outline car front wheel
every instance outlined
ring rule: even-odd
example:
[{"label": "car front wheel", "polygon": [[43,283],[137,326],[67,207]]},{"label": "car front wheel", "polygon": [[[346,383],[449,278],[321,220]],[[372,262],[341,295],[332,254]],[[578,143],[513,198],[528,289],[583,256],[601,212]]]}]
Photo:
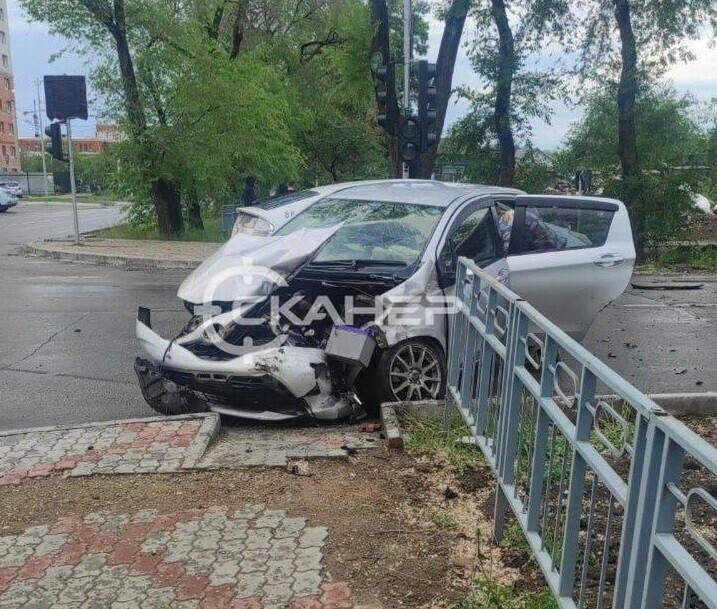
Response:
[{"label": "car front wheel", "polygon": [[446,363],[443,351],[438,344],[431,340],[418,338],[406,340],[382,352],[377,366],[378,386],[380,401],[409,401],[439,399],[445,394],[446,376]]}]

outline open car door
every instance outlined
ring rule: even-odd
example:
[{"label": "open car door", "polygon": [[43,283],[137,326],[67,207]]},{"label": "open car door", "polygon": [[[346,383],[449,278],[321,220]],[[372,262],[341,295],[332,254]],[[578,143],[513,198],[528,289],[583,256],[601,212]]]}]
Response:
[{"label": "open car door", "polygon": [[517,197],[507,260],[507,285],[565,331],[578,340],[584,336],[601,310],[620,295],[628,285],[635,262],[635,252],[627,210],[621,202],[615,200],[583,197],[523,195]]}]

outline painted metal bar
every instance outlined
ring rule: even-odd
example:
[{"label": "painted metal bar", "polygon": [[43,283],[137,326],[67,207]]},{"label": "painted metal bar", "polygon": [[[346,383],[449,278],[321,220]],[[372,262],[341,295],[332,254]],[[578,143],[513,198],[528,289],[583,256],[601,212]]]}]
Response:
[{"label": "painted metal bar", "polygon": [[[687,453],[713,475],[717,475],[717,449],[668,414],[519,297],[467,259],[460,259],[456,292],[459,305],[449,344],[447,402],[454,404],[473,431],[475,442],[497,475],[495,532],[502,533],[503,511],[513,510],[560,609],[577,609],[587,602],[602,609],[612,596],[612,609],[651,609],[661,605],[667,567],[671,566],[683,581],[683,606],[698,598],[708,607],[717,609],[717,583],[673,534],[677,507],[686,503],[685,530],[690,534],[690,497],[698,497],[712,506],[713,498],[700,488],[682,488],[682,463]],[[596,523],[602,528],[601,556],[597,581],[588,577]],[[626,408],[596,401],[595,390],[598,385],[606,387]],[[630,466],[626,481],[613,466],[616,459],[628,459]],[[583,527],[587,485],[590,492],[586,532]],[[525,455],[531,461],[516,474],[517,461]],[[534,428],[526,433],[522,417],[530,416]],[[609,437],[605,423],[618,427]],[[568,367],[565,356],[578,365]],[[548,513],[549,501],[556,512]],[[608,501],[600,499],[606,490]],[[619,525],[619,536],[612,533]]]}]

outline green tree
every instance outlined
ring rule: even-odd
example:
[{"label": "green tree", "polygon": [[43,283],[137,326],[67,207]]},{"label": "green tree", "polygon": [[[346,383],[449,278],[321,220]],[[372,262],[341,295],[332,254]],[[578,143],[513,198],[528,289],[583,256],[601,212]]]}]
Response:
[{"label": "green tree", "polygon": [[[574,0],[575,14],[580,16],[579,23],[583,24],[581,59],[581,72],[586,79],[617,82],[615,97],[617,104],[617,147],[622,177],[622,195],[630,210],[638,253],[642,250],[641,236],[643,223],[643,214],[640,209],[641,193],[641,161],[639,156],[637,102],[640,96],[641,84],[647,82],[646,75],[654,79],[673,63],[692,58],[684,42],[703,36],[706,30],[717,31],[717,4],[712,0],[615,0],[600,2],[589,0]],[[619,36],[613,35],[616,27]]]},{"label": "green tree", "polygon": [[498,153],[496,183],[506,186],[516,185],[516,138],[528,142],[530,129],[528,119],[537,117],[549,121],[551,114],[550,101],[567,97],[562,78],[564,71],[557,60],[550,70],[541,70],[528,66],[528,57],[551,44],[566,44],[566,31],[569,24],[564,19],[568,9],[566,0],[481,0],[474,3],[470,14],[478,26],[468,48],[472,66],[480,81],[479,87],[461,89],[461,95],[470,101],[472,114],[483,117],[497,143]]},{"label": "green tree", "polygon": [[[691,96],[678,94],[672,87],[661,85],[643,86],[635,106],[637,151],[642,170],[659,170],[677,166],[704,165],[708,163],[708,136],[697,121],[698,104]],[[559,154],[562,169],[569,173],[581,168],[596,170],[605,175],[618,175],[620,164],[618,149],[619,130],[618,123],[618,109],[614,103],[615,87],[610,86],[592,94],[587,100],[583,117],[569,129],[565,147]]]}]

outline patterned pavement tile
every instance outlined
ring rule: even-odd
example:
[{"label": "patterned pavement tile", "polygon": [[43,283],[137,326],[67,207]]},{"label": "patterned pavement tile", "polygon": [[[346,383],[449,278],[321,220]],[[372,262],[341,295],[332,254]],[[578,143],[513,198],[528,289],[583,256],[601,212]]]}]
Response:
[{"label": "patterned pavement tile", "polygon": [[197,464],[198,468],[207,469],[236,468],[251,466],[285,466],[290,459],[347,458],[347,453],[343,446],[348,446],[354,449],[369,449],[375,447],[379,437],[378,433],[357,432],[355,425],[342,425],[333,427],[311,428],[223,428],[215,440]]},{"label": "patterned pavement tile", "polygon": [[328,531],[322,527],[309,527],[304,519],[287,516],[283,511],[269,510],[260,505],[252,505],[238,510],[216,507],[160,515],[152,510],[143,510],[131,515],[93,513],[82,519],[64,518],[49,526],[31,527],[19,534],[0,537],[0,608],[158,609],[351,609],[354,605],[347,583],[327,581],[323,575],[322,550]]},{"label": "patterned pavement tile", "polygon": [[214,414],[206,417],[178,417],[126,422],[120,422],[66,429],[41,429],[0,434],[0,485],[17,485],[30,478],[42,477],[60,473],[66,476],[84,476],[98,474],[170,472],[193,466],[204,451],[219,421]]}]

